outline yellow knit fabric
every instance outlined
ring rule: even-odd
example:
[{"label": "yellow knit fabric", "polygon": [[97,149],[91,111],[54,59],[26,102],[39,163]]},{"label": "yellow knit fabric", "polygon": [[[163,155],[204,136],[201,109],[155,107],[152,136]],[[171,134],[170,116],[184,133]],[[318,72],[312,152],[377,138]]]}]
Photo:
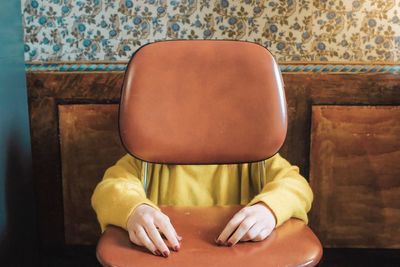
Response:
[{"label": "yellow knit fabric", "polygon": [[[140,204],[147,204],[159,209],[157,205],[196,206],[233,205],[237,204],[246,205],[252,205],[260,201],[266,204],[273,212],[277,220],[276,228],[292,217],[298,218],[308,223],[307,213],[310,209],[313,199],[313,193],[306,179],[299,174],[299,168],[291,164],[278,153],[265,161],[265,169],[261,164],[255,163],[207,165],[177,165],[148,163],[147,188],[147,198],[144,190],[142,181],[144,174],[143,162],[128,154],[124,156],[113,166],[107,169],[102,180],[96,187],[91,198],[91,203],[96,213],[102,233],[109,224],[127,229],[127,220],[132,211]],[[262,175],[265,180],[260,182]]]}]

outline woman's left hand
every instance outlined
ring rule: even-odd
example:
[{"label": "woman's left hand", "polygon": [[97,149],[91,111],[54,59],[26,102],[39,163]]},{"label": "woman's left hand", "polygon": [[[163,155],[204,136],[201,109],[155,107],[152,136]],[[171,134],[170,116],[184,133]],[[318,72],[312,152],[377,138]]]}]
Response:
[{"label": "woman's left hand", "polygon": [[275,218],[272,212],[266,205],[260,202],[251,206],[245,207],[235,214],[231,220],[228,223],[222,232],[216,240],[217,245],[226,245],[231,246],[235,245],[238,241],[259,241],[263,240],[268,236],[269,236],[274,229],[276,224]]}]

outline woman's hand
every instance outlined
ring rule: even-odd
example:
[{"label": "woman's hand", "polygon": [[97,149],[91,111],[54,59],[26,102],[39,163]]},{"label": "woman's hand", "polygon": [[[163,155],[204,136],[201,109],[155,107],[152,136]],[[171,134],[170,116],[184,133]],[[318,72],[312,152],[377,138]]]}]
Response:
[{"label": "woman's hand", "polygon": [[178,251],[180,247],[179,241],[183,239],[176,232],[170,221],[169,217],[163,213],[146,204],[142,204],[135,208],[134,212],[128,218],[127,228],[130,240],[137,245],[144,246],[148,249],[155,255],[167,257],[170,252],[166,244],[161,236],[160,232],[165,236],[170,246],[174,251]]},{"label": "woman's hand", "polygon": [[222,245],[226,244],[231,247],[240,241],[260,241],[265,239],[274,230],[276,223],[275,217],[270,209],[263,203],[259,202],[257,204],[243,208],[233,216],[233,217],[228,223],[216,241],[218,245]]}]

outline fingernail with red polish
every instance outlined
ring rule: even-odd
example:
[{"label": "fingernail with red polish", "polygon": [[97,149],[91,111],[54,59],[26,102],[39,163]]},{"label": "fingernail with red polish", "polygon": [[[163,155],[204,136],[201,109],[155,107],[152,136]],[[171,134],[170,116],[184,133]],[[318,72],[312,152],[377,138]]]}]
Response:
[{"label": "fingernail with red polish", "polygon": [[221,240],[217,239],[216,242],[219,246],[223,244],[223,242]]},{"label": "fingernail with red polish", "polygon": [[227,244],[228,246],[232,246],[233,244],[230,240]]},{"label": "fingernail with red polish", "polygon": [[168,253],[169,252],[165,251],[161,254],[165,257],[168,257]]},{"label": "fingernail with red polish", "polygon": [[174,251],[177,251],[175,252],[179,251],[179,246],[175,246],[173,247]]}]

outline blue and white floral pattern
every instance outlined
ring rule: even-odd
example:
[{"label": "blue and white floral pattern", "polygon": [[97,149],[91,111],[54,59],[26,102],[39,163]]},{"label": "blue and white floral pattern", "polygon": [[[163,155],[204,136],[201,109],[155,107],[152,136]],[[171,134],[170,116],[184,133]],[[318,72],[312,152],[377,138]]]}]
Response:
[{"label": "blue and white floral pattern", "polygon": [[227,39],[252,41],[269,48],[279,62],[306,61],[333,61],[348,62],[353,61],[400,62],[400,0],[342,0],[338,1],[320,0],[163,0],[145,0],[141,1],[125,0],[114,1],[110,0],[22,0],[22,7],[25,36],[25,59],[30,62],[91,61],[127,61],[135,50],[142,45],[158,40],[185,39]]}]

